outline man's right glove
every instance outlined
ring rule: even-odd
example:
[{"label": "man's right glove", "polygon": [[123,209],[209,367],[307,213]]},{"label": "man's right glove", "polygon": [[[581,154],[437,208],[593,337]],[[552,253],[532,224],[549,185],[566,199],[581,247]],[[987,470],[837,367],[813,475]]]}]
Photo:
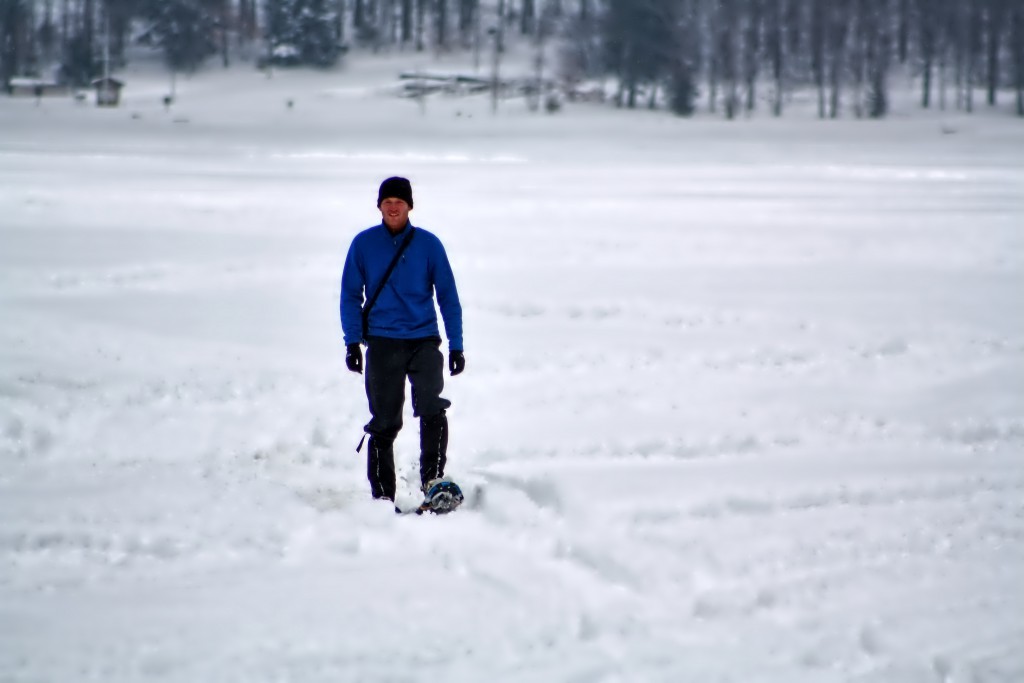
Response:
[{"label": "man's right glove", "polygon": [[360,343],[352,343],[347,346],[346,363],[348,370],[357,373],[362,374],[363,368],[363,358]]}]

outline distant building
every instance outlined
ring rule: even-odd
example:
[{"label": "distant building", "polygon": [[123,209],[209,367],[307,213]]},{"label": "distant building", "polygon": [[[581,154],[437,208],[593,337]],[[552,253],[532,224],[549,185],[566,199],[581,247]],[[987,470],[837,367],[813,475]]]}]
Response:
[{"label": "distant building", "polygon": [[119,106],[121,91],[125,83],[111,77],[105,77],[94,80],[91,84],[96,90],[96,102],[97,106],[106,107],[114,107]]},{"label": "distant building", "polygon": [[69,87],[54,80],[30,77],[12,77],[9,82],[8,91],[11,96],[17,96],[40,97],[54,95],[66,95],[69,91]]}]

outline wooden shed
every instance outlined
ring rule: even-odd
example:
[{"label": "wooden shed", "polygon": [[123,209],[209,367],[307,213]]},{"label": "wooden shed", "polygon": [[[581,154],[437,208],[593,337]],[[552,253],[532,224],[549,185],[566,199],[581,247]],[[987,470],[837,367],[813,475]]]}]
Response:
[{"label": "wooden shed", "polygon": [[111,77],[104,77],[94,80],[91,84],[96,90],[96,102],[97,106],[106,107],[114,107],[119,106],[121,91],[125,83]]}]

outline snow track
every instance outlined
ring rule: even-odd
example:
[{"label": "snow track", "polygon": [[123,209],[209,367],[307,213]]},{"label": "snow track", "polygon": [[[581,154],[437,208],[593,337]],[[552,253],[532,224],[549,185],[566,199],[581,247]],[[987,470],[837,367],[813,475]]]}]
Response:
[{"label": "snow track", "polygon": [[[163,121],[157,100],[130,124],[108,113],[0,99],[0,120],[22,136],[0,140],[0,681],[416,681],[425,674],[451,681],[1013,683],[1024,680],[1024,320],[1017,314],[1024,285],[1024,171],[1020,125],[991,119],[989,128],[946,137],[914,120],[829,126],[637,120],[591,109],[552,119],[459,117],[441,108],[426,117],[353,95],[345,114],[371,132],[390,122],[390,136],[339,134],[335,98],[299,99],[292,120],[258,113],[313,81],[283,73],[251,90],[197,81],[185,126]],[[442,235],[454,264],[466,313],[468,371],[445,388],[453,402],[449,473],[484,494],[478,505],[449,516],[395,516],[390,506],[368,500],[357,442],[367,416],[360,378],[345,372],[334,298],[347,240],[373,220],[374,183],[396,171],[410,175],[417,190],[415,220]],[[402,506],[415,502],[416,423],[410,413],[397,445]],[[49,137],[30,136],[45,113]]]}]

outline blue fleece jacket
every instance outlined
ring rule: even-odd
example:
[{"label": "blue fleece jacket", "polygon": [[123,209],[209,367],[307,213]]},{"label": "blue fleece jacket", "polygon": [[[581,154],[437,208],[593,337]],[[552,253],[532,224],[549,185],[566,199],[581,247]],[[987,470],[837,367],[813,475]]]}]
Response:
[{"label": "blue fleece jacket", "polygon": [[345,344],[357,343],[368,336],[408,339],[440,337],[434,302],[435,292],[451,350],[463,350],[462,311],[452,270],[440,238],[421,228],[415,228],[414,236],[399,261],[370,312],[367,331],[362,330],[361,312],[364,301],[372,295],[399,247],[412,227],[411,223],[396,235],[392,235],[383,223],[360,232],[353,240],[346,257],[341,284],[340,312]]}]

